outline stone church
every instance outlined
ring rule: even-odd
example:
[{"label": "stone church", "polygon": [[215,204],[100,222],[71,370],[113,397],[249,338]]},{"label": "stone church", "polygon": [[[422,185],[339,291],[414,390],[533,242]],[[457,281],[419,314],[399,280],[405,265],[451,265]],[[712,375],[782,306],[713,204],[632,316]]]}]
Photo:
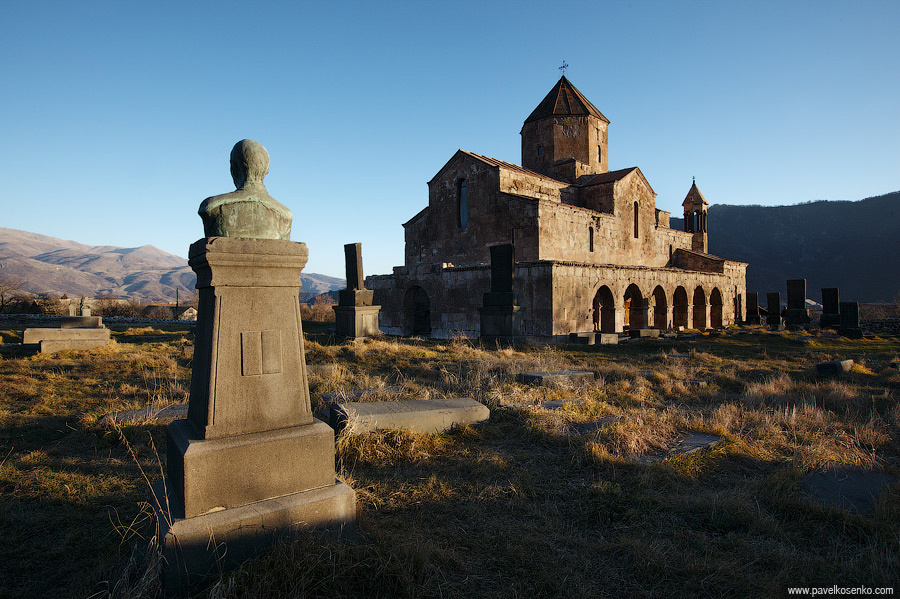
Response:
[{"label": "stone church", "polygon": [[575,332],[616,332],[638,328],[721,328],[739,320],[746,288],[746,265],[707,253],[707,213],[708,203],[694,182],[683,201],[685,230],[670,229],[670,213],[656,208],[656,194],[638,167],[609,171],[608,130],[610,121],[563,76],[524,122],[521,132],[522,166],[462,150],[457,151],[429,182],[429,204],[405,224],[405,265],[394,268],[393,274],[369,276],[366,282],[381,307],[380,326],[383,333],[440,337],[479,336],[483,293],[491,291],[491,245],[513,244],[514,297],[527,338],[562,342]]}]

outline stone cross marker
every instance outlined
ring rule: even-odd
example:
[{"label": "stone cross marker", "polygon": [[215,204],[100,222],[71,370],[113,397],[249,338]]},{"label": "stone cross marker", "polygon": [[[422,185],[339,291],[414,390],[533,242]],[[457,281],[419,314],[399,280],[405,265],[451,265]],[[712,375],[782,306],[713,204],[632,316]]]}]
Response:
[{"label": "stone cross marker", "polygon": [[804,326],[810,323],[809,312],[806,303],[806,294],[807,290],[806,279],[787,280],[787,288],[788,294],[787,301],[788,305],[785,315],[785,324],[789,326]]},{"label": "stone cross marker", "polygon": [[514,269],[514,246],[510,244],[490,246],[491,264],[491,290],[483,295],[483,306],[478,308],[480,316],[480,335],[483,340],[492,341],[516,341],[524,338],[524,322],[513,291]]},{"label": "stone cross marker", "polygon": [[771,328],[781,328],[782,324],[781,316],[780,312],[781,308],[780,292],[773,292],[771,293],[767,293],[767,311],[768,313],[766,321],[767,325]]},{"label": "stone cross marker", "polygon": [[301,272],[307,261],[307,245],[290,241],[291,213],[265,193],[261,178],[268,171],[268,154],[260,144],[245,139],[236,145],[231,157],[237,192],[205,199],[199,211],[208,237],[195,242],[189,250],[189,264],[196,273],[199,303],[188,416],[167,426],[167,481],[154,489],[165,558],[164,579],[168,592],[182,592],[206,575],[234,565],[266,546],[280,530],[304,527],[354,527],[356,515],[355,492],[335,477],[333,430],[312,417],[298,298]]},{"label": "stone cross marker", "polygon": [[360,339],[381,334],[378,324],[378,314],[381,307],[373,305],[374,292],[365,288],[362,263],[361,243],[354,243],[344,245],[347,288],[338,291],[339,305],[333,307],[335,314],[335,331],[336,335],[350,339]]},{"label": "stone cross marker", "polygon": [[760,324],[760,317],[758,299],[758,293],[754,292],[747,292],[747,324],[754,325]]},{"label": "stone cross marker", "polygon": [[840,325],[840,309],[839,288],[821,288],[823,309],[820,321],[820,327],[836,327]]},{"label": "stone cross marker", "polygon": [[513,292],[514,264],[514,248],[512,244],[503,244],[490,247],[491,265],[491,292],[498,293],[509,292]]}]

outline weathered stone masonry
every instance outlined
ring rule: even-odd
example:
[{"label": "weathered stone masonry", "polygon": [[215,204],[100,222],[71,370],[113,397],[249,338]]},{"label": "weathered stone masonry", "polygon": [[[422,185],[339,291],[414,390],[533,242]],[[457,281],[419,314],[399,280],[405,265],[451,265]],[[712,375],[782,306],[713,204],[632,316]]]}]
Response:
[{"label": "weathered stone masonry", "polygon": [[459,149],[429,183],[429,205],[405,224],[405,266],[395,267],[393,274],[367,277],[366,283],[375,293],[375,303],[383,306],[379,325],[384,333],[440,336],[479,335],[479,311],[483,294],[490,290],[490,246],[511,243],[515,249],[514,290],[528,337],[562,340],[570,333],[592,331],[615,332],[628,328],[720,328],[742,318],[737,309],[744,304],[746,264],[707,254],[707,205],[695,183],[684,200],[685,232],[669,228],[669,213],[655,208],[656,194],[637,166],[608,172],[608,120],[564,76],[524,123],[522,130],[523,167]]}]

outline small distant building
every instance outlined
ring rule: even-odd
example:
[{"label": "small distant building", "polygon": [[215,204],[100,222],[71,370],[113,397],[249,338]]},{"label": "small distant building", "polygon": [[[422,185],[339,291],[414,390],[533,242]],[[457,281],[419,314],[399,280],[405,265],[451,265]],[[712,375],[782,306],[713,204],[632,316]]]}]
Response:
[{"label": "small distant building", "polygon": [[463,150],[457,151],[429,182],[429,204],[405,224],[405,264],[394,268],[393,274],[367,277],[366,287],[375,291],[374,303],[381,305],[380,326],[383,333],[443,337],[458,335],[479,337],[479,311],[484,293],[490,290],[490,246],[512,244],[514,248],[514,291],[528,337],[560,341],[577,332],[619,332],[626,328],[722,328],[740,319],[746,287],[746,265],[708,253],[707,201],[694,182],[684,200],[684,231],[670,228],[670,213],[656,208],[656,194],[638,166],[609,171],[608,119],[563,76],[525,121],[521,131],[522,166]]}]

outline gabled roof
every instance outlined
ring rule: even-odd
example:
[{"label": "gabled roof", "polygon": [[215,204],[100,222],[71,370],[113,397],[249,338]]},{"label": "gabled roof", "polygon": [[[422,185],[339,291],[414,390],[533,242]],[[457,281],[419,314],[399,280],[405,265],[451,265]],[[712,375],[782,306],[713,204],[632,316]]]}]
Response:
[{"label": "gabled roof", "polygon": [[569,184],[546,175],[525,168],[521,166],[506,162],[498,159],[459,149],[435,175],[429,183],[429,184],[440,176],[449,165],[460,155],[464,155],[479,161],[490,166],[502,168],[556,183],[566,186]]},{"label": "gabled roof", "polygon": [[557,83],[524,122],[527,123],[553,116],[571,116],[590,115],[609,123],[609,121],[592,103],[563,76]]},{"label": "gabled roof", "polygon": [[639,167],[631,167],[599,174],[588,180],[577,185],[577,187],[585,187],[615,182],[624,178],[634,172],[638,174],[652,194],[655,196],[657,195],[643,174]]},{"label": "gabled roof", "polygon": [[708,206],[709,204],[696,185],[695,181],[694,181],[682,205],[683,206],[694,206],[698,205],[703,206]]}]

